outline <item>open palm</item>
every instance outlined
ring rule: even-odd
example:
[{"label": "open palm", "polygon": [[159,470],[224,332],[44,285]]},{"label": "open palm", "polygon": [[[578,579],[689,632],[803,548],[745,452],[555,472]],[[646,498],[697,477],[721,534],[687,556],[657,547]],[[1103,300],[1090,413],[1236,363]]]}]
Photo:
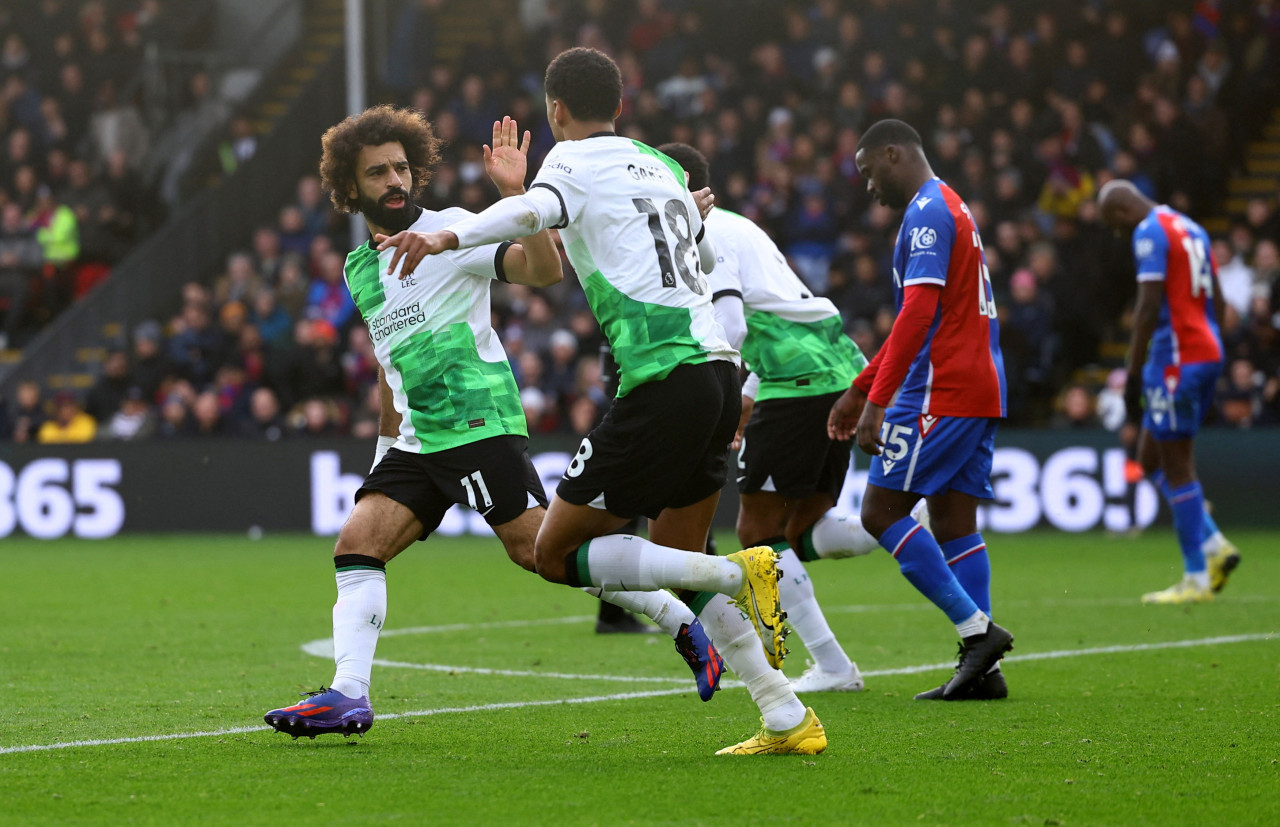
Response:
[{"label": "open palm", "polygon": [[504,196],[523,191],[524,182],[527,171],[527,157],[531,141],[531,132],[525,131],[521,142],[517,123],[507,115],[501,122],[494,121],[492,146],[487,145],[483,148],[486,171],[499,190]]}]

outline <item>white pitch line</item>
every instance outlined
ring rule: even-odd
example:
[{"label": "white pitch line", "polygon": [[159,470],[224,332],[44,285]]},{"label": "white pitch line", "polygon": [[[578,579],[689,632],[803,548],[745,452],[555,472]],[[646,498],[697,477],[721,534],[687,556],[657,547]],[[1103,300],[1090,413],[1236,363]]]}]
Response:
[{"label": "white pitch line", "polygon": [[372,664],[389,667],[414,669],[446,673],[463,673],[517,677],[540,677],[579,680],[587,680],[625,682],[653,682],[658,683],[687,682],[688,678],[652,677],[605,675],[578,674],[524,670],[514,670],[459,666],[439,664],[400,662],[380,659],[374,659]]},{"label": "white pitch line", "polygon": [[[448,707],[379,715],[378,719],[383,720],[485,711],[638,699],[687,693],[690,687],[547,700],[503,702],[462,707]],[[1271,632],[1143,644],[1118,645],[1076,650],[1063,650],[1007,656],[1006,661],[1026,661],[1145,651],[1280,639],[1280,633]],[[228,728],[223,730],[86,740],[45,744],[0,747],[0,754],[24,753],[81,747],[178,740],[205,737],[215,737],[271,730],[267,725]],[[955,668],[952,662],[862,672],[867,677],[902,675]],[[744,686],[740,681],[726,681],[721,684],[721,689],[735,689]]]}]

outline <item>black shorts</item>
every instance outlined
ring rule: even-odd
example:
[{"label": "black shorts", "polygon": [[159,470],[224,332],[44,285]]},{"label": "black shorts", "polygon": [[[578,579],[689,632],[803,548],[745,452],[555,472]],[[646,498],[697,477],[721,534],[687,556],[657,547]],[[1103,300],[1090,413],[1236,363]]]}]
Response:
[{"label": "black shorts", "polygon": [[827,423],[831,408],[842,392],[817,396],[763,400],[756,404],[746,427],[738,458],[738,485],[740,493],[775,492],[789,499],[800,499],[819,492],[831,494],[833,501],[838,501],[849,466],[852,441],[838,442],[827,437]]},{"label": "black shorts", "polygon": [[572,504],[598,506],[621,518],[656,517],[663,509],[691,506],[721,489],[728,477],[728,447],[735,433],[741,409],[740,383],[736,366],[729,362],[717,360],[697,365],[681,365],[660,381],[642,384],[615,402],[600,424],[587,435],[558,486],[557,496]]},{"label": "black shorts", "polygon": [[379,492],[410,509],[424,526],[422,540],[437,528],[447,510],[455,504],[465,505],[479,512],[490,526],[509,522],[536,505],[547,506],[547,497],[527,451],[527,438],[519,436],[506,435],[488,438],[454,448],[426,454],[418,454],[391,449],[368,475],[355,495],[356,503],[368,492]]}]

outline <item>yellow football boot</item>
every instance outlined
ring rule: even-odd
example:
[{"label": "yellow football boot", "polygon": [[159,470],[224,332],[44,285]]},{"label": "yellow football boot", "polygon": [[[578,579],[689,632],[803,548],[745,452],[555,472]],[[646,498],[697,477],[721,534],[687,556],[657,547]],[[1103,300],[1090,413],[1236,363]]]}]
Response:
[{"label": "yellow football boot", "polygon": [[1185,576],[1181,581],[1166,589],[1144,594],[1140,600],[1145,604],[1182,604],[1206,602],[1214,601],[1214,593],[1211,588],[1198,586],[1189,576]]},{"label": "yellow football boot", "polygon": [[1212,553],[1205,555],[1210,581],[1210,586],[1213,592],[1220,592],[1225,585],[1232,571],[1239,565],[1241,558],[1238,548],[1228,540],[1224,538],[1219,548]]},{"label": "yellow football boot", "polygon": [[786,616],[781,609],[778,582],[781,576],[777,566],[778,554],[765,545],[742,550],[726,556],[741,567],[744,573],[742,587],[732,599],[736,606],[749,617],[761,640],[769,664],[775,668],[781,668],[787,653],[785,642],[787,631],[783,622]]},{"label": "yellow football boot", "polygon": [[756,735],[738,744],[717,751],[716,755],[800,754],[815,755],[824,751],[828,743],[823,725],[811,708],[806,708],[805,715],[800,724],[783,732],[773,732],[763,727]]}]

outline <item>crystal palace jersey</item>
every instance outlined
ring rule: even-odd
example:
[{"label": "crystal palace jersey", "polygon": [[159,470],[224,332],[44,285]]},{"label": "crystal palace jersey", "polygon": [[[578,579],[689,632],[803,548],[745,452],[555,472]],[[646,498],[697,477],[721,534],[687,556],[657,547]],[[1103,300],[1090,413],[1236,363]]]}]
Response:
[{"label": "crystal palace jersey", "polygon": [[1213,288],[1216,269],[1206,231],[1188,217],[1162,204],[1152,210],[1134,230],[1133,242],[1138,282],[1164,281],[1164,297],[1156,329],[1151,340],[1149,361],[1158,364],[1181,364],[1221,361],[1224,355],[1215,316]]},{"label": "crystal palace jersey", "polygon": [[815,296],[794,273],[770,237],[748,218],[716,207],[705,222],[716,248],[717,264],[708,277],[715,298],[725,294],[742,297],[748,333],[741,349],[744,362],[761,379],[757,400],[818,395],[846,390],[867,361],[856,345],[844,333],[838,309],[826,298]]},{"label": "crystal palace jersey", "polygon": [[919,411],[923,415],[973,417],[1005,417],[1006,385],[992,288],[978,231],[968,208],[953,190],[936,177],[925,183],[906,208],[894,251],[894,284],[896,305],[901,308],[905,286],[931,284],[943,287],[938,308],[919,353],[914,357],[894,405]]},{"label": "crystal palace jersey", "polygon": [[[378,362],[383,368],[401,419],[397,449],[418,453],[432,453],[490,437],[511,434],[528,436],[518,390],[504,350],[491,324],[490,283],[501,275],[501,260],[506,244],[496,244],[427,257],[403,280],[386,272],[395,248],[380,253],[367,244],[347,256],[345,277],[353,298],[368,327]],[[409,229],[427,233],[447,226],[471,214],[454,207],[440,212],[424,211]]]},{"label": "crystal palace jersey", "polygon": [[619,398],[641,384],[662,379],[677,366],[716,359],[736,361],[738,357],[713,314],[711,291],[699,265],[697,246],[704,228],[681,167],[663,154],[639,142],[606,133],[580,140],[559,142],[547,156],[531,187],[547,187],[559,197],[564,218],[557,228],[593,312],[611,346],[620,369]]}]

